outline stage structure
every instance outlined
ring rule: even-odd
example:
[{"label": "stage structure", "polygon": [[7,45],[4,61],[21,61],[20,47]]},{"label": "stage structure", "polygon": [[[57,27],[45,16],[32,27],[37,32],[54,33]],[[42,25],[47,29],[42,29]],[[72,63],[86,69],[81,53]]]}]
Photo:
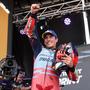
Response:
[{"label": "stage structure", "polygon": [[[56,16],[61,17],[61,16],[66,14],[69,13],[83,11],[83,7],[82,0],[74,0],[70,1],[58,4],[53,5],[49,5],[45,7],[40,8],[40,13],[38,13],[38,18],[41,19],[46,18],[50,18],[50,19]],[[32,11],[28,11],[24,12],[13,14],[14,19],[13,23],[18,23],[21,22],[19,23],[26,21],[24,20],[28,20],[26,18],[30,13]],[[85,2],[84,10],[89,10],[90,8],[90,2]],[[21,15],[22,19],[20,17]]]},{"label": "stage structure", "polygon": [[[40,8],[40,12],[38,14],[38,18],[41,20],[48,18],[51,19],[55,17],[58,18],[62,17],[64,15],[68,14],[69,12],[69,14],[74,12],[79,13],[77,12],[82,12],[83,14],[84,23],[85,29],[85,36],[86,42],[85,40],[86,44],[90,44],[90,41],[89,28],[87,20],[87,16],[86,13],[87,15],[86,11],[89,10],[90,10],[90,2],[88,0],[84,1],[86,0],[72,0],[70,1],[69,1],[61,3],[50,5],[49,5],[45,7]],[[16,13],[18,14],[13,14],[14,21],[12,22],[15,23],[20,23],[21,24],[27,21],[27,17],[28,17],[31,11],[25,11],[27,12]]]}]

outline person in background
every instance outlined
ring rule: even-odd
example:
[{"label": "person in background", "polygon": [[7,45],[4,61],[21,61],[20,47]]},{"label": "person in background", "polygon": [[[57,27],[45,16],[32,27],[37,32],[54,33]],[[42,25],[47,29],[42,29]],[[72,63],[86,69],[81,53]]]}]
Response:
[{"label": "person in background", "polygon": [[[55,54],[57,46],[58,38],[58,37],[54,30],[49,30],[49,29],[42,34],[42,37],[44,45],[40,42],[40,40],[37,28],[38,24],[38,20],[36,15],[40,9],[40,5],[38,4],[32,4],[31,7],[31,13],[30,18],[29,16],[26,26],[25,24],[24,33],[29,37],[30,41],[30,42],[32,46],[34,54],[34,62],[33,75],[31,87],[31,90],[61,90],[59,79],[59,77],[55,71],[52,67],[53,63],[55,60]],[[75,69],[78,59],[79,58],[74,58],[74,55],[75,57],[73,50],[71,54],[72,55],[68,55],[65,53],[64,52],[61,58],[59,58],[59,61],[62,61],[68,68],[68,72],[70,73],[67,73],[69,77],[69,78],[73,80],[77,80],[77,77],[75,77]],[[74,79],[73,79],[73,75],[74,75]],[[62,53],[60,52],[59,52],[60,54]],[[60,73],[60,70],[59,71]]]},{"label": "person in background", "polygon": [[[13,90],[30,90],[32,88],[30,87],[32,86],[28,85],[30,81],[30,80],[27,79],[27,81],[25,77],[25,72],[23,70],[19,70],[17,75],[14,79],[13,88]],[[29,81],[29,82],[28,83],[28,81]]]}]

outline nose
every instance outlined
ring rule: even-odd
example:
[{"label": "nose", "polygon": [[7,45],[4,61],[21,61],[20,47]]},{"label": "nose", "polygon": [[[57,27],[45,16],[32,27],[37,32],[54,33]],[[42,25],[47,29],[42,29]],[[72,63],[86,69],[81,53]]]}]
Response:
[{"label": "nose", "polygon": [[50,41],[52,39],[49,37],[45,40]]}]

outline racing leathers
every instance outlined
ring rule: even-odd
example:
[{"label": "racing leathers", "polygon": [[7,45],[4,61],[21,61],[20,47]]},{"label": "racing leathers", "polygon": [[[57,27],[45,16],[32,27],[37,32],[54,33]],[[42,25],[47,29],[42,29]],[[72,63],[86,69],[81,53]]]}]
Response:
[{"label": "racing leathers", "polygon": [[[59,79],[59,77],[56,73],[55,71],[52,67],[53,62],[55,61],[54,58],[55,53],[55,49],[50,49],[45,47],[41,44],[40,39],[38,34],[37,25],[37,20],[32,14],[29,18],[24,30],[24,31],[29,38],[34,52],[34,61],[33,76],[32,81],[31,90],[61,90]],[[68,74],[69,78],[73,80],[73,77],[74,71],[70,70]],[[77,57],[73,59],[73,63],[75,63],[75,67],[76,66],[78,58]],[[74,80],[76,80],[76,77],[74,77]]]}]

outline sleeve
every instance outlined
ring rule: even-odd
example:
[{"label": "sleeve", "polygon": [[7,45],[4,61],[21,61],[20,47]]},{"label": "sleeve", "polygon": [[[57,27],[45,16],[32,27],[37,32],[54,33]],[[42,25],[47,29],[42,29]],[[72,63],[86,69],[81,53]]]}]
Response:
[{"label": "sleeve", "polygon": [[34,53],[35,58],[40,51],[41,49],[42,44],[41,46],[40,39],[38,34],[37,25],[37,18],[36,17],[38,16],[31,14],[30,17],[29,17],[24,29],[25,34],[29,37],[30,42]]},{"label": "sleeve", "polygon": [[34,17],[30,16],[28,19],[27,24],[25,26],[24,31],[26,35],[30,38],[33,36],[33,32],[35,27],[36,22],[35,24],[36,21]]},{"label": "sleeve", "polygon": [[73,54],[74,52],[73,63],[73,67],[68,69],[68,70],[67,74],[69,79],[73,81],[77,81],[78,77],[76,72],[75,71],[76,65],[77,67],[78,59],[78,53],[74,47]]}]

